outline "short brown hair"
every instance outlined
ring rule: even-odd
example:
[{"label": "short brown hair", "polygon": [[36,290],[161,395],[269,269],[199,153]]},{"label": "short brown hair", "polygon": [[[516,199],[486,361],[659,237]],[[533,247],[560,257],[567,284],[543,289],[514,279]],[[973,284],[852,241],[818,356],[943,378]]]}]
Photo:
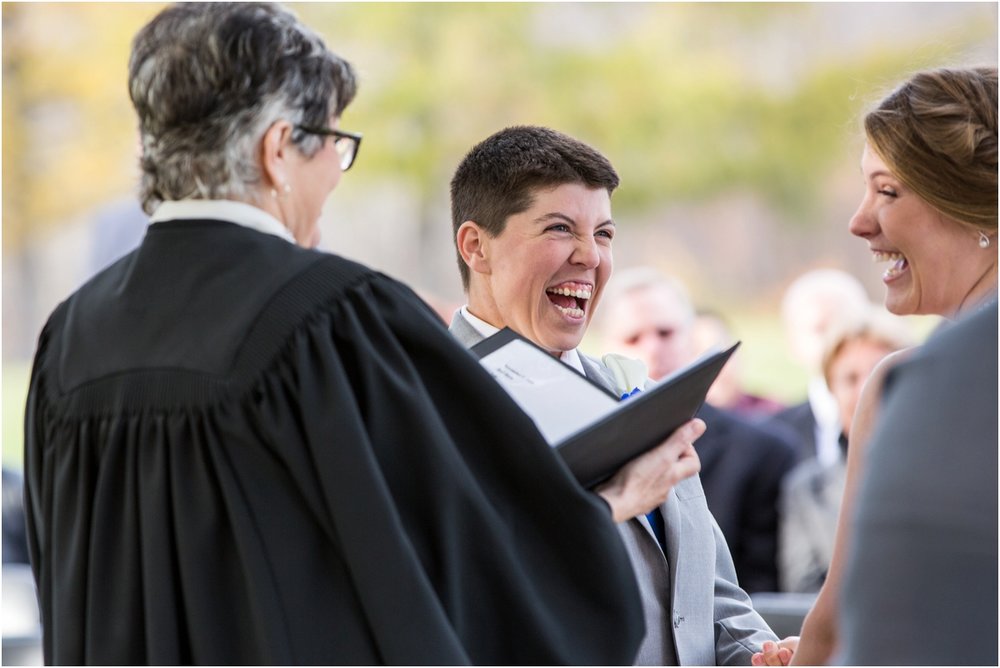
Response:
[{"label": "short brown hair", "polygon": [[[459,165],[451,181],[451,196],[453,239],[461,225],[467,221],[474,221],[492,238],[503,233],[508,218],[530,208],[537,189],[573,183],[581,183],[592,188],[605,188],[610,195],[619,184],[618,176],[608,159],[588,145],[569,136],[551,129],[537,126],[513,126],[497,132],[472,148]],[[469,289],[470,271],[459,253],[458,262],[464,289]]]},{"label": "short brown hair", "polygon": [[988,233],[997,231],[997,127],[998,83],[996,66],[959,69],[942,68],[917,73],[887,96],[863,121],[869,144],[899,180],[942,214],[961,223]]}]

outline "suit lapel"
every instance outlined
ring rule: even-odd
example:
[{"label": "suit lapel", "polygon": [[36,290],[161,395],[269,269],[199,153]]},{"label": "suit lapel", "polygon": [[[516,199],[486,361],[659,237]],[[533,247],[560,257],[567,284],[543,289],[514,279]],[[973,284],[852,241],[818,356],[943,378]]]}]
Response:
[{"label": "suit lapel", "polygon": [[667,499],[661,507],[661,511],[663,515],[667,547],[667,558],[671,572],[671,609],[672,611],[677,597],[678,584],[679,548],[682,538],[682,520],[680,512],[680,503],[675,490],[671,489]]},{"label": "suit lapel", "polygon": [[[661,508],[664,520],[664,526],[668,549],[670,553],[669,560],[672,565],[676,559],[676,538],[680,533],[680,516],[676,499],[672,491]],[[580,358],[587,377],[613,392],[618,393],[613,375],[594,360],[580,353]],[[654,544],[660,546],[656,536],[645,515],[640,515],[633,519],[642,526]]]},{"label": "suit lapel", "polygon": [[592,359],[581,353],[579,355],[586,377],[598,383],[618,396],[613,375],[598,364]]},{"label": "suit lapel", "polygon": [[452,321],[449,327],[449,332],[463,345],[468,348],[485,339],[464,317],[458,310],[453,317]]}]

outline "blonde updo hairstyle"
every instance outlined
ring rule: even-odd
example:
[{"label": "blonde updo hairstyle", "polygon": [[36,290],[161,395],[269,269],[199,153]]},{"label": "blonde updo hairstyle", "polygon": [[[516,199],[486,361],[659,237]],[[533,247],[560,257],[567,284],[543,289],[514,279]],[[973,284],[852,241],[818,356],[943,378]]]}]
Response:
[{"label": "blonde updo hairstyle", "polygon": [[998,83],[996,66],[956,69],[944,68],[919,72],[898,87],[864,118],[864,127],[870,147],[886,164],[896,178],[945,216],[991,236],[997,232],[997,127]]}]

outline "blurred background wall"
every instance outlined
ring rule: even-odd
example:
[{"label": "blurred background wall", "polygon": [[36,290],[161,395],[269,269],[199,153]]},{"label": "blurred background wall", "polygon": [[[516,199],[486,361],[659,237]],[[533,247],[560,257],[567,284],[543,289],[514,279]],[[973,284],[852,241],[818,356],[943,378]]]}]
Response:
[{"label": "blurred background wall", "polygon": [[[744,344],[741,350],[750,388],[791,402],[803,394],[804,373],[787,358],[777,313],[781,292],[796,275],[816,267],[842,268],[861,279],[875,302],[882,299],[881,268],[873,266],[865,243],[848,235],[847,222],[862,195],[860,113],[915,69],[948,65],[997,64],[997,3],[564,3],[291,3],[292,8],[359,69],[362,87],[340,125],[365,135],[358,162],[328,202],[322,223],[323,248],[360,260],[408,283],[446,306],[462,300],[451,240],[447,181],[470,146],[502,127],[520,123],[548,125],[592,143],[611,159],[623,181],[612,202],[617,223],[616,268],[649,263],[682,278],[698,303],[726,313]],[[135,202],[136,134],[126,86],[130,37],[163,6],[156,3],[2,4],[3,87],[2,220],[3,453],[5,462],[19,466],[24,396],[35,339],[50,310],[89,276],[139,242],[145,222]],[[913,323],[924,331],[934,323]]]}]

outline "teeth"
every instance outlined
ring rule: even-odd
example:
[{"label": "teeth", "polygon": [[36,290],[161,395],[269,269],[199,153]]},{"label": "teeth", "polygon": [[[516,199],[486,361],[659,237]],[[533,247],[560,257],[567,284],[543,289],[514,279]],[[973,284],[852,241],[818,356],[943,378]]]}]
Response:
[{"label": "teeth", "polygon": [[902,254],[893,252],[873,251],[872,253],[874,262],[898,261],[904,257]]},{"label": "teeth", "polygon": [[582,309],[576,308],[564,308],[558,305],[552,304],[560,311],[565,314],[573,317],[580,318],[584,317],[585,313]]},{"label": "teeth", "polygon": [[903,273],[908,268],[908,262],[903,254],[895,252],[873,251],[873,260],[876,262],[891,262],[892,264],[887,268],[883,274],[883,279],[887,280],[895,277]]},{"label": "teeth", "polygon": [[559,288],[551,288],[546,291],[550,293],[584,299],[590,299],[592,295],[592,292],[589,288],[585,289],[573,290],[566,287]]}]

